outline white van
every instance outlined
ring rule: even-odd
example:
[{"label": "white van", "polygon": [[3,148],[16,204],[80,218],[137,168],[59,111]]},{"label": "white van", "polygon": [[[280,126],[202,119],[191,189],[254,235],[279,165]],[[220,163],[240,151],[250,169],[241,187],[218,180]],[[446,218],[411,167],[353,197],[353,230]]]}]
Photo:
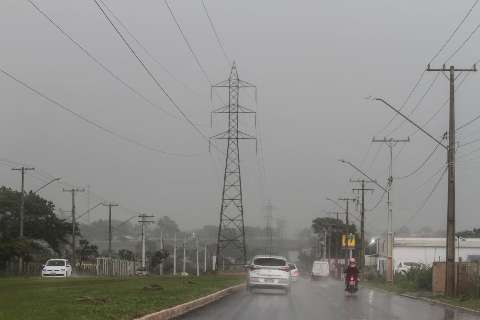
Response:
[{"label": "white van", "polygon": [[311,276],[312,280],[317,280],[315,279],[327,277],[329,276],[329,262],[325,260],[321,260],[317,261],[314,261],[313,263]]}]

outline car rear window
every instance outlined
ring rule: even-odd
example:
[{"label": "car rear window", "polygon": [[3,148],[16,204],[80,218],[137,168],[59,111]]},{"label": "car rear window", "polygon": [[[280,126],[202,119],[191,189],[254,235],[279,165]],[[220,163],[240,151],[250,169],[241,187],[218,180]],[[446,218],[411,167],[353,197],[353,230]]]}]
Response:
[{"label": "car rear window", "polygon": [[282,259],[272,258],[258,258],[254,260],[254,264],[256,265],[265,266],[272,266],[277,267],[286,266],[286,261]]},{"label": "car rear window", "polygon": [[46,265],[49,266],[65,266],[65,261],[61,260],[50,260],[48,261],[47,261]]}]

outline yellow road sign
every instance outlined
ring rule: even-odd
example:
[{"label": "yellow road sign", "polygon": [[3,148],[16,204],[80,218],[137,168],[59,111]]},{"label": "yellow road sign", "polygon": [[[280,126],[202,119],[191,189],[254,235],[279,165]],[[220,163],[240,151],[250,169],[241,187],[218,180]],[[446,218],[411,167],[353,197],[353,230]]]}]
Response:
[{"label": "yellow road sign", "polygon": [[347,249],[354,249],[356,244],[355,237],[355,235],[350,233],[351,234],[343,234],[342,237],[342,248]]}]

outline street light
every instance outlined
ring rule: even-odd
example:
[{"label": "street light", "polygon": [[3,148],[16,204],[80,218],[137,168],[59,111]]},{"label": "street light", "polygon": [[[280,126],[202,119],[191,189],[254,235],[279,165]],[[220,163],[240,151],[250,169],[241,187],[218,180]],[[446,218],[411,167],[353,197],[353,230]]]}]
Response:
[{"label": "street light", "polygon": [[59,177],[53,179],[47,183],[43,185],[34,191],[32,192],[35,194],[39,192],[41,190],[54,182],[61,180],[61,178]]}]

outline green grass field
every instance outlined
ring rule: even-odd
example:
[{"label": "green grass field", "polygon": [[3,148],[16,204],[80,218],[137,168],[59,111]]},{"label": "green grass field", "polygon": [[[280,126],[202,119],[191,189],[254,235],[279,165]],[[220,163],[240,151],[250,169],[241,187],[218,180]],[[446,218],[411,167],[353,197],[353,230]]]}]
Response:
[{"label": "green grass field", "polygon": [[16,320],[23,319],[33,320],[78,319],[131,319],[189,301],[227,287],[243,282],[244,277],[238,276],[209,276],[178,278],[168,277],[147,277],[129,278],[125,280],[106,278],[80,278],[58,279],[20,278],[0,278],[0,319]]}]

